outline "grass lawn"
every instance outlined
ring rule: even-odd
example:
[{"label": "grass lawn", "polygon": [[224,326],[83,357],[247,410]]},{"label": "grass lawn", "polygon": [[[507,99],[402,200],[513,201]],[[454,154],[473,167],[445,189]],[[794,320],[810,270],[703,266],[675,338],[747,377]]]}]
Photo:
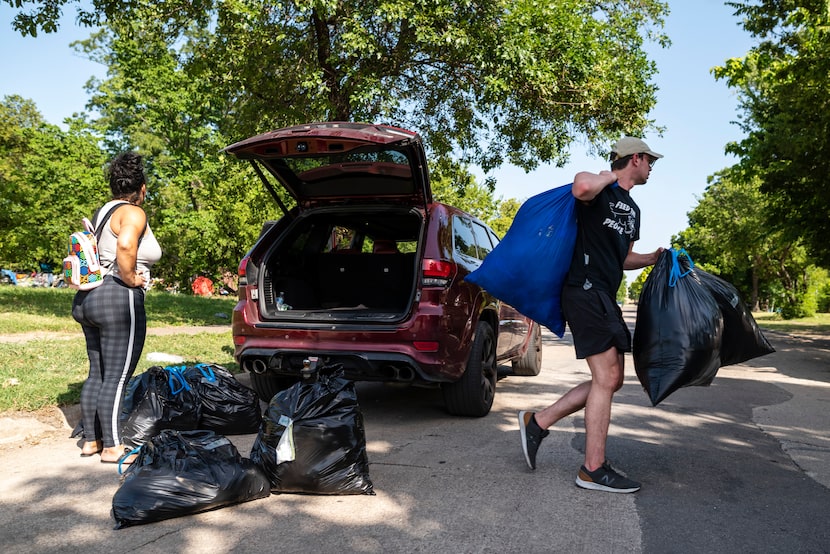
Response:
[{"label": "grass lawn", "polygon": [[[0,335],[24,334],[39,331],[70,333],[74,335],[21,342],[0,343],[0,412],[12,410],[35,411],[50,406],[62,406],[79,402],[81,387],[88,374],[88,364],[84,341],[79,324],[71,318],[71,307],[74,291],[67,289],[45,289],[26,287],[0,286]],[[182,356],[190,364],[201,362],[217,363],[235,372],[239,370],[234,360],[229,316],[236,302],[235,298],[208,298],[150,292],[146,299],[148,327],[198,326],[224,324],[228,326],[227,331],[219,333],[183,334],[148,336],[136,373],[158,363],[146,361],[147,353],[160,352]]]},{"label": "grass lawn", "polygon": [[766,312],[753,313],[753,316],[760,327],[764,330],[770,330],[783,332],[796,335],[801,334],[830,336],[830,313],[819,313],[812,317],[793,320],[784,320],[777,314]]},{"label": "grass lawn", "polygon": [[[75,291],[71,289],[52,289],[10,286],[0,286],[0,334],[11,334],[38,331],[75,332],[80,331],[80,325],[71,317],[71,309]],[[195,326],[229,324],[231,312],[237,301],[236,297],[213,297],[209,298],[183,295],[175,295],[157,291],[149,291],[146,296],[145,303],[148,320],[148,327]]]},{"label": "grass lawn", "polygon": [[[46,289],[26,287],[0,286],[0,336],[36,332],[73,333],[74,337],[59,337],[21,342],[0,343],[0,412],[12,410],[35,411],[46,407],[68,405],[79,402],[81,388],[89,370],[83,338],[79,326],[71,317],[71,307],[74,291],[67,289]],[[146,299],[148,327],[200,326],[230,323],[230,315],[236,302],[235,298],[205,298],[150,291]],[[146,360],[147,353],[160,352],[181,356],[191,365],[200,362],[217,363],[234,372],[240,370],[234,361],[230,326],[225,332],[193,335],[182,333],[159,336],[148,336],[137,373],[157,364]],[[830,314],[819,314],[811,318],[785,321],[775,314],[757,312],[754,316],[761,328],[793,334],[830,335]]]}]

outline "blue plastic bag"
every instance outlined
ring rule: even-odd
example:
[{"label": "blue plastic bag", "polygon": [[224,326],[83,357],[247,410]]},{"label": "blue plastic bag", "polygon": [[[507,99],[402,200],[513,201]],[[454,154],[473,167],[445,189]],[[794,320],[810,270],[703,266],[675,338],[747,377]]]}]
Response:
[{"label": "blue plastic bag", "polygon": [[545,326],[561,338],[565,330],[565,322],[561,307],[561,294],[573,255],[577,232],[576,205],[571,191],[572,185],[568,184],[542,193],[530,198],[521,206],[504,238],[485,259],[480,267],[467,276],[466,280],[479,286],[497,298],[507,303],[526,316]]}]

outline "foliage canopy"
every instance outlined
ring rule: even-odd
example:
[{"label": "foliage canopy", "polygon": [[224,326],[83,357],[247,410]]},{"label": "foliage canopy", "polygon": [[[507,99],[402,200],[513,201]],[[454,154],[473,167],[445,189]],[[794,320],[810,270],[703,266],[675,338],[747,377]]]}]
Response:
[{"label": "foliage canopy", "polygon": [[[75,5],[79,23],[101,28],[76,47],[108,68],[106,79],[89,82],[90,105],[100,116],[89,123],[109,153],[136,148],[149,163],[147,212],[165,253],[158,273],[179,282],[198,273],[232,269],[256,237],[262,221],[280,215],[247,167],[218,153],[226,144],[276,127],[322,120],[379,121],[419,131],[428,147],[438,199],[446,199],[505,229],[516,208],[492,200],[492,182],[474,183],[469,169],[475,164],[486,172],[508,162],[529,170],[542,163],[564,164],[572,141],[605,144],[625,133],[640,134],[652,124],[645,116],[655,103],[654,66],[642,49],[645,39],[668,45],[660,31],[668,4],[655,0],[628,0],[610,3],[570,0],[560,2],[432,0],[426,3],[397,0],[262,2],[258,0],[126,0],[5,0],[20,10],[13,25],[23,34],[55,31],[59,12]],[[56,235],[61,238],[72,229],[68,226]]]},{"label": "foliage canopy", "polygon": [[747,137],[730,147],[731,152],[740,157],[743,171],[758,178],[761,191],[767,194],[771,217],[768,222],[782,233],[782,240],[792,242],[803,239],[816,263],[830,265],[830,243],[825,239],[830,233],[830,191],[826,184],[826,177],[830,172],[830,111],[827,106],[830,95],[830,7],[826,0],[762,0],[730,3],[742,18],[745,29],[761,40],[744,58],[726,60],[725,65],[715,68],[714,74],[738,91],[742,113],[742,125]]},{"label": "foliage canopy", "polygon": [[[78,10],[80,23],[102,24],[115,40],[133,41],[134,64],[149,65],[164,46],[173,52],[160,58],[181,68],[183,82],[210,86],[211,109],[223,118],[218,127],[234,140],[272,128],[315,120],[385,121],[420,131],[436,156],[449,156],[487,171],[508,161],[528,170],[543,162],[565,163],[568,147],[576,138],[603,145],[623,133],[640,134],[649,124],[644,115],[654,106],[656,87],[650,80],[656,69],[642,48],[645,38],[667,44],[667,39],[658,33],[668,8],[665,2],[645,0],[600,3],[583,0],[544,2],[503,0],[411,2],[407,0],[262,2],[258,0],[173,0],[161,3],[144,0],[94,0],[92,11]],[[35,10],[17,14],[15,27],[26,35],[54,29],[54,13],[77,0],[6,0]],[[113,92],[123,92],[117,85],[132,85],[147,92],[163,83],[145,82],[125,69]]]}]

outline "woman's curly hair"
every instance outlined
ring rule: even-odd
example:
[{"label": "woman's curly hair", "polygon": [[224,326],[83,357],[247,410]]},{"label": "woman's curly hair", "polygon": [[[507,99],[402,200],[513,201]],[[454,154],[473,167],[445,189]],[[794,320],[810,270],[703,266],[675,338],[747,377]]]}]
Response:
[{"label": "woman's curly hair", "polygon": [[109,183],[113,198],[134,201],[138,199],[142,185],[144,185],[146,181],[143,164],[141,156],[133,152],[125,152],[118,155],[110,162],[107,173],[108,173]]}]

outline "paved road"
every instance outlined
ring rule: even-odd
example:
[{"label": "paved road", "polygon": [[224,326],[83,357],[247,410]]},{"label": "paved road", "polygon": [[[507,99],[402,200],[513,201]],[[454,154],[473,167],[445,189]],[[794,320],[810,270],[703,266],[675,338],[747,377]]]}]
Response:
[{"label": "paved road", "polygon": [[[800,340],[769,333],[777,352],[742,365],[722,368],[711,387],[682,389],[654,408],[637,382],[629,356],[626,384],[616,398],[608,458],[644,485],[634,496],[580,490],[572,484],[585,447],[581,414],[559,423],[540,449],[535,473],[526,467],[519,443],[515,411],[542,407],[588,376],[583,362],[575,361],[569,342],[546,334],[543,369],[539,377],[509,377],[500,381],[492,414],[480,419],[455,418],[444,414],[439,391],[361,383],[358,388],[365,422],[374,496],[279,495],[220,510],[116,531],[110,514],[111,500],[120,483],[114,466],[79,457],[75,441],[68,439],[69,428],[40,429],[27,439],[0,443],[0,543],[4,552],[86,552],[91,551],[200,552],[640,552],[655,553],[830,552],[830,437],[830,340]],[[254,435],[231,437],[243,455],[248,456]],[[18,427],[19,421],[6,419],[2,427]]]}]

